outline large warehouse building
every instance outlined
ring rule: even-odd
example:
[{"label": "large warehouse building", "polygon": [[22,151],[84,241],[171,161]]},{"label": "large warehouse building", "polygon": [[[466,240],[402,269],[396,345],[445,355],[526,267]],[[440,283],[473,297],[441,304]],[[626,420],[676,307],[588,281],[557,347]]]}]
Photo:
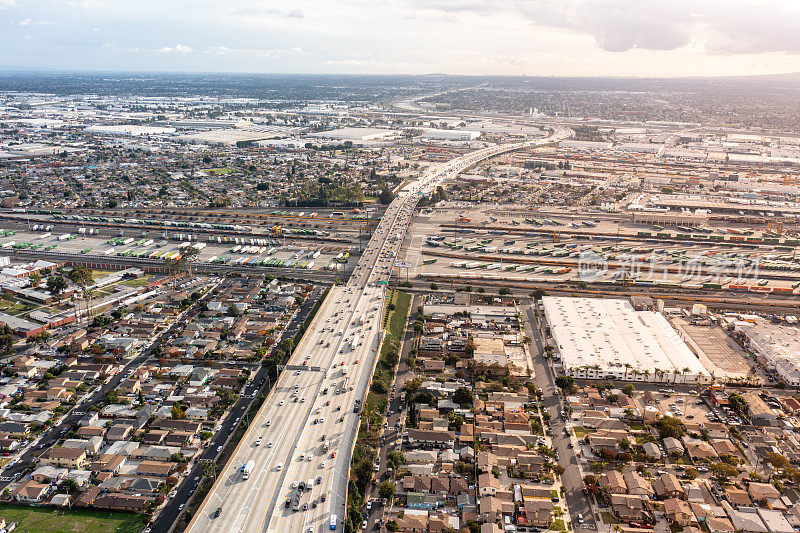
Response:
[{"label": "large warehouse building", "polygon": [[354,127],[345,127],[337,129],[319,132],[309,133],[307,137],[320,140],[344,142],[350,141],[354,143],[368,141],[380,141],[396,135],[398,131],[378,128]]},{"label": "large warehouse building", "polygon": [[650,311],[636,311],[627,300],[561,297],[544,297],[543,302],[545,314],[555,346],[554,357],[560,360],[564,373],[580,379],[605,379],[675,383],[710,383],[713,379],[687,345],[681,339],[662,314]]},{"label": "large warehouse building", "polygon": [[735,328],[737,333],[742,336],[746,347],[754,353],[757,359],[768,371],[777,373],[779,377],[791,387],[800,387],[800,334],[800,330],[795,326],[780,325],[771,323],[764,319],[760,318],[752,322],[738,322]]}]

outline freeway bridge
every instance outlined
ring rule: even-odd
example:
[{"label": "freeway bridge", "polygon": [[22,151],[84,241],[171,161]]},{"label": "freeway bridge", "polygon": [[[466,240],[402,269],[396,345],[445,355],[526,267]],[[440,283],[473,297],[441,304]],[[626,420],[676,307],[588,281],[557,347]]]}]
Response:
[{"label": "freeway bridge", "polygon": [[[420,178],[404,187],[386,211],[347,283],[332,288],[280,376],[234,452],[187,528],[190,533],[208,532],[233,533],[256,532],[322,532],[345,515],[350,462],[359,422],[359,412],[373,374],[383,333],[382,324],[385,282],[388,278],[419,198],[449,179],[485,160],[511,151],[558,142],[572,135],[571,129],[556,127],[549,138],[490,147],[429,168]],[[241,471],[244,464],[250,465],[252,471],[246,480]],[[300,482],[311,487],[299,491]],[[311,365],[323,371],[311,371]]]}]

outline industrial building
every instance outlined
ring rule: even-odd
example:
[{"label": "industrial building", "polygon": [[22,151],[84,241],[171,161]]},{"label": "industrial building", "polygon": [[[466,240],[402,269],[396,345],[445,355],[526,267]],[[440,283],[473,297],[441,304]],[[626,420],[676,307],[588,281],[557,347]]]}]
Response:
[{"label": "industrial building", "polygon": [[206,131],[202,131],[181,136],[180,140],[193,144],[201,144],[223,146],[234,146],[238,143],[252,143],[269,139],[283,138],[298,131],[298,128],[283,126],[274,126],[270,125],[262,126],[258,126],[254,125],[246,129],[235,128],[225,129],[217,129]]},{"label": "industrial building", "polygon": [[751,322],[742,321],[735,324],[735,332],[739,335],[745,347],[753,352],[759,362],[770,372],[774,372],[788,385],[792,387],[800,387],[800,330],[795,326],[777,324],[771,323],[765,319],[758,318]]},{"label": "industrial building", "polygon": [[427,129],[421,136],[422,140],[447,141],[470,141],[478,138],[481,133],[477,131],[461,130],[453,130],[435,129]]},{"label": "industrial building", "polygon": [[627,300],[561,297],[546,297],[542,300],[546,318],[554,344],[553,357],[560,363],[564,373],[580,379],[607,379],[672,383],[708,383],[713,380],[709,373],[660,312],[648,311],[636,311]]},{"label": "industrial building", "polygon": [[148,126],[140,125],[125,124],[121,125],[97,125],[89,126],[85,131],[98,134],[125,136],[162,135],[175,133],[175,128],[169,127]]},{"label": "industrial building", "polygon": [[346,127],[327,131],[310,133],[306,136],[313,139],[344,142],[347,141],[357,142],[364,141],[375,141],[382,140],[397,134],[396,130],[376,128]]}]

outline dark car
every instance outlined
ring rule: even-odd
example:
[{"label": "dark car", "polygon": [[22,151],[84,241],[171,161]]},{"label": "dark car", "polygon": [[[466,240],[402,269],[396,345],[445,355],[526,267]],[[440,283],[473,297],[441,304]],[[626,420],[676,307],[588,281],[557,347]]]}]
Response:
[{"label": "dark car", "polygon": [[221,513],[221,507],[218,507],[215,511],[213,515],[213,518],[217,518]]}]

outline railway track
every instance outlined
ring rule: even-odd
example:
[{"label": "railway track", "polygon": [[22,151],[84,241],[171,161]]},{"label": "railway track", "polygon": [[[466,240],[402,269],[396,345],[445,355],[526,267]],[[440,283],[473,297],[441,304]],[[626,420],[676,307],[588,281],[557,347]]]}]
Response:
[{"label": "railway track", "polygon": [[[17,249],[12,252],[13,257],[29,259],[41,259],[59,263],[76,264],[91,268],[108,270],[132,267],[140,268],[147,272],[167,273],[163,260],[133,257],[103,256],[76,253]],[[318,271],[314,270],[240,265],[229,263],[218,263],[196,262],[192,264],[192,270],[197,273],[218,274],[233,273],[266,276],[270,275],[278,277],[325,283],[332,283],[336,277],[341,276],[347,277],[349,272]]]},{"label": "railway track", "polygon": [[[509,264],[529,264],[570,267],[575,268],[580,265],[580,261],[576,259],[547,259],[511,256],[502,258]],[[639,270],[646,272],[680,274],[685,273],[686,269],[679,266],[666,266],[658,268],[650,268],[647,262],[625,262],[609,261],[607,265],[609,269],[634,269],[638,266],[643,267]],[[421,255],[454,259],[465,261],[481,261],[497,263],[500,258],[496,255],[467,255],[441,251],[427,250],[422,250]],[[769,279],[795,282],[800,280],[800,273],[793,275],[784,275],[774,271],[760,269],[758,275],[759,279]],[[711,270],[699,265],[692,272],[698,276],[709,275],[728,277],[734,277],[738,274],[735,267],[731,272],[716,268]]]},{"label": "railway track", "polygon": [[[54,226],[85,227],[103,228],[107,230],[118,230],[123,228],[127,230],[159,232],[159,234],[176,232],[209,235],[243,236],[257,238],[276,238],[268,228],[262,231],[243,231],[224,229],[190,228],[169,227],[156,225],[106,222],[63,220],[55,220],[47,219],[43,220],[26,218],[24,214],[8,214],[0,213],[0,221],[17,224],[27,225],[29,221],[38,223],[45,222]],[[295,240],[331,242],[346,244],[352,244],[353,239],[348,238],[313,235],[304,235],[288,234],[285,238],[290,241]]]},{"label": "railway track", "polygon": [[649,296],[669,302],[692,303],[702,303],[713,309],[730,310],[730,309],[795,314],[800,310],[800,302],[795,298],[782,298],[766,294],[760,297],[731,294],[723,296],[709,295],[704,292],[694,293],[673,288],[661,289],[654,287],[613,287],[603,288],[593,287],[590,283],[585,289],[578,285],[569,285],[562,282],[557,283],[520,281],[511,282],[499,280],[475,279],[468,279],[458,276],[424,274],[409,282],[417,289],[429,289],[431,283],[436,283],[444,286],[505,288],[514,296],[528,296],[530,292],[539,289],[563,295],[585,295],[611,297]]}]

